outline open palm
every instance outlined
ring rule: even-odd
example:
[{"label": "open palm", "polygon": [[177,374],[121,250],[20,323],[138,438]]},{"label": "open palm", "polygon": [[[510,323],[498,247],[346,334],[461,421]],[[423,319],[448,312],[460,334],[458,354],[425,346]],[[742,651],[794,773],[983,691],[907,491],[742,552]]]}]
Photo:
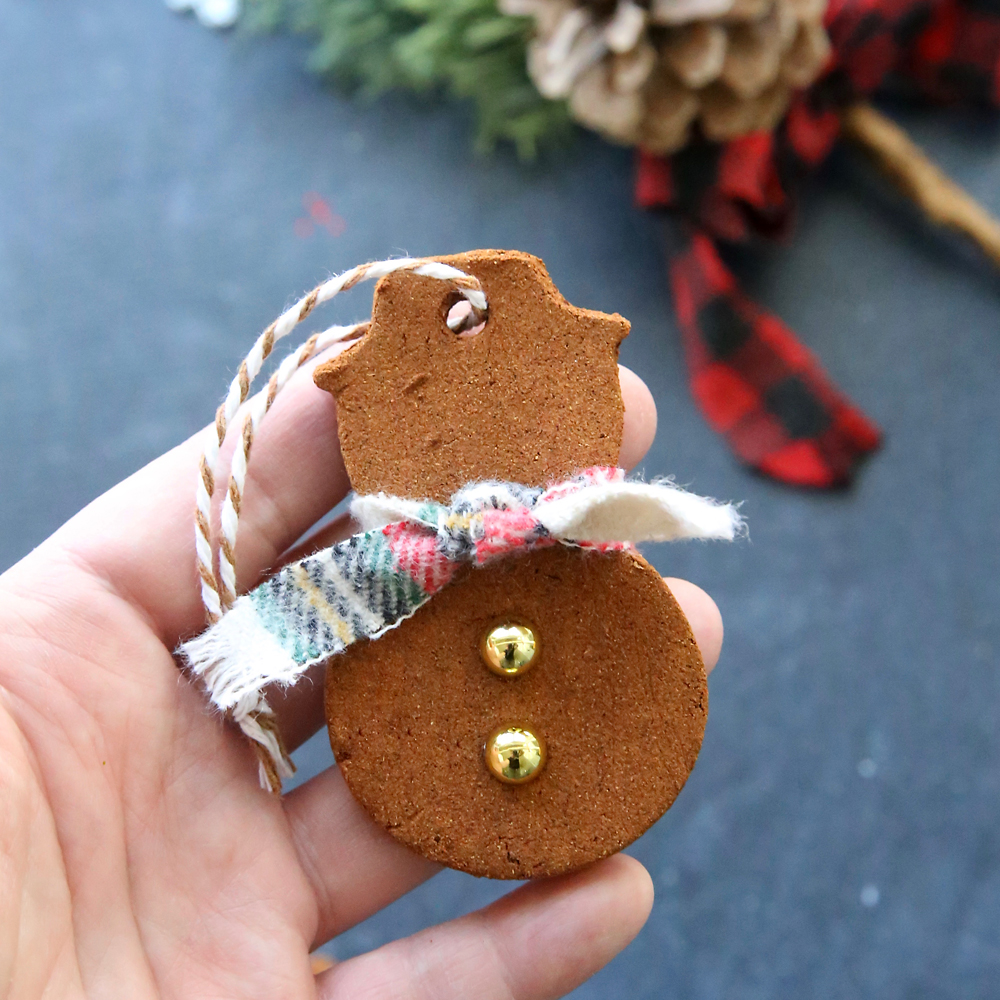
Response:
[{"label": "open palm", "polygon": [[[280,799],[259,789],[255,757],[239,733],[208,709],[203,693],[179,672],[171,650],[202,627],[191,518],[199,444],[192,438],[102,496],[0,578],[0,997],[19,1000],[53,997],[295,1000],[314,997],[451,1000],[555,997],[567,992],[613,957],[642,927],[652,902],[651,880],[636,860],[617,855],[581,873],[524,886],[482,911],[349,960],[314,978],[307,958],[310,950],[373,913],[435,872],[437,867],[398,844],[365,816],[333,767]],[[350,488],[338,451],[334,405],[302,371],[279,400],[257,442],[242,515],[239,558],[243,590],[288,557],[288,548]],[[656,427],[649,393],[634,375],[623,373],[627,423],[621,463],[634,464],[645,453]],[[291,749],[322,726],[321,685],[314,681],[277,700],[278,721]],[[712,601],[693,585],[670,581],[711,667],[721,646],[721,623]],[[328,545],[336,524],[312,541]]]}]

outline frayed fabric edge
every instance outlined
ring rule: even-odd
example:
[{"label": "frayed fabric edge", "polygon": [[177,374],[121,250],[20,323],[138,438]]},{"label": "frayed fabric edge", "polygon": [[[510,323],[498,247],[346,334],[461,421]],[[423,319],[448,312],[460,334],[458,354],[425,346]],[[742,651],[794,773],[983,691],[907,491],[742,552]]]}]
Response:
[{"label": "frayed fabric edge", "polygon": [[623,481],[590,485],[551,501],[541,500],[532,510],[533,515],[555,538],[600,543],[625,542],[661,542],[694,539],[731,541],[746,530],[745,522],[735,506],[691,493],[667,481],[648,483]]},{"label": "frayed fabric edge", "polygon": [[[293,687],[311,667],[343,652],[346,647],[300,662],[291,657],[262,624],[252,601],[245,595],[213,626],[200,635],[182,644],[177,651],[192,675],[198,677],[205,686],[212,706],[234,722],[248,739],[258,748],[260,786],[280,794],[280,782],[294,775],[295,769],[273,723],[273,713],[263,693],[265,687]],[[417,608],[363,638],[376,640],[412,617],[425,601]]]},{"label": "frayed fabric edge", "polygon": [[210,693],[213,704],[224,712],[237,709],[247,698],[256,695],[265,687],[272,684],[292,686],[311,665],[312,661],[297,663],[262,624],[250,599],[244,596],[213,626],[201,635],[183,644],[179,651],[194,674],[202,679]]}]

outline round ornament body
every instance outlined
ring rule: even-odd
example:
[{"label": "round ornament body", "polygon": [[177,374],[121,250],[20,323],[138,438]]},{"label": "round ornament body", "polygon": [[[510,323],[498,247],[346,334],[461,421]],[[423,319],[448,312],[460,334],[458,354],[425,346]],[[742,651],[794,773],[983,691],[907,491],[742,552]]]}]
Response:
[{"label": "round ornament body", "polygon": [[[688,623],[662,579],[640,556],[630,552],[601,553],[558,547],[464,571],[411,618],[373,642],[359,642],[330,663],[326,679],[326,707],[332,749],[349,789],[380,826],[406,845],[439,862],[475,875],[513,879],[555,875],[578,868],[626,847],[663,814],[680,792],[697,758],[707,717],[707,688],[703,663]],[[530,618],[545,652],[529,672],[505,678],[488,669],[481,652],[482,637],[498,621]],[[496,731],[518,727],[537,735],[545,758],[529,781],[501,781],[491,770],[485,752]]]}]

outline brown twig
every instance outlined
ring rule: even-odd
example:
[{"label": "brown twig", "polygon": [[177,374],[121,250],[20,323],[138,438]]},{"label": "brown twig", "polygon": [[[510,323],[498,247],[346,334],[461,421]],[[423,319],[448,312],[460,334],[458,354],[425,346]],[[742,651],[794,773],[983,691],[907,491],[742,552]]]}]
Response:
[{"label": "brown twig", "polygon": [[971,238],[996,265],[1000,267],[1000,222],[992,214],[938,168],[899,126],[864,101],[848,107],[842,114],[843,130],[846,136],[867,152],[896,185],[915,202],[934,223],[954,229]]}]

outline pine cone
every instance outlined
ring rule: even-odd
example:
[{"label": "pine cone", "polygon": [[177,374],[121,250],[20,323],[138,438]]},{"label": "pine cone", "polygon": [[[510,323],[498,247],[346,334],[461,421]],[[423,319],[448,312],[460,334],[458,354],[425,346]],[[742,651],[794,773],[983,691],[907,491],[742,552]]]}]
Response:
[{"label": "pine cone", "polygon": [[793,92],[812,84],[825,65],[831,48],[822,22],[828,0],[649,0],[646,7],[629,0],[583,0],[498,0],[504,13],[533,16],[538,34],[529,47],[528,70],[540,92],[550,98],[567,98],[574,118],[618,143],[638,144],[655,153],[668,154],[686,145],[694,129],[709,140],[724,141],[750,132],[774,128],[784,113]]}]

